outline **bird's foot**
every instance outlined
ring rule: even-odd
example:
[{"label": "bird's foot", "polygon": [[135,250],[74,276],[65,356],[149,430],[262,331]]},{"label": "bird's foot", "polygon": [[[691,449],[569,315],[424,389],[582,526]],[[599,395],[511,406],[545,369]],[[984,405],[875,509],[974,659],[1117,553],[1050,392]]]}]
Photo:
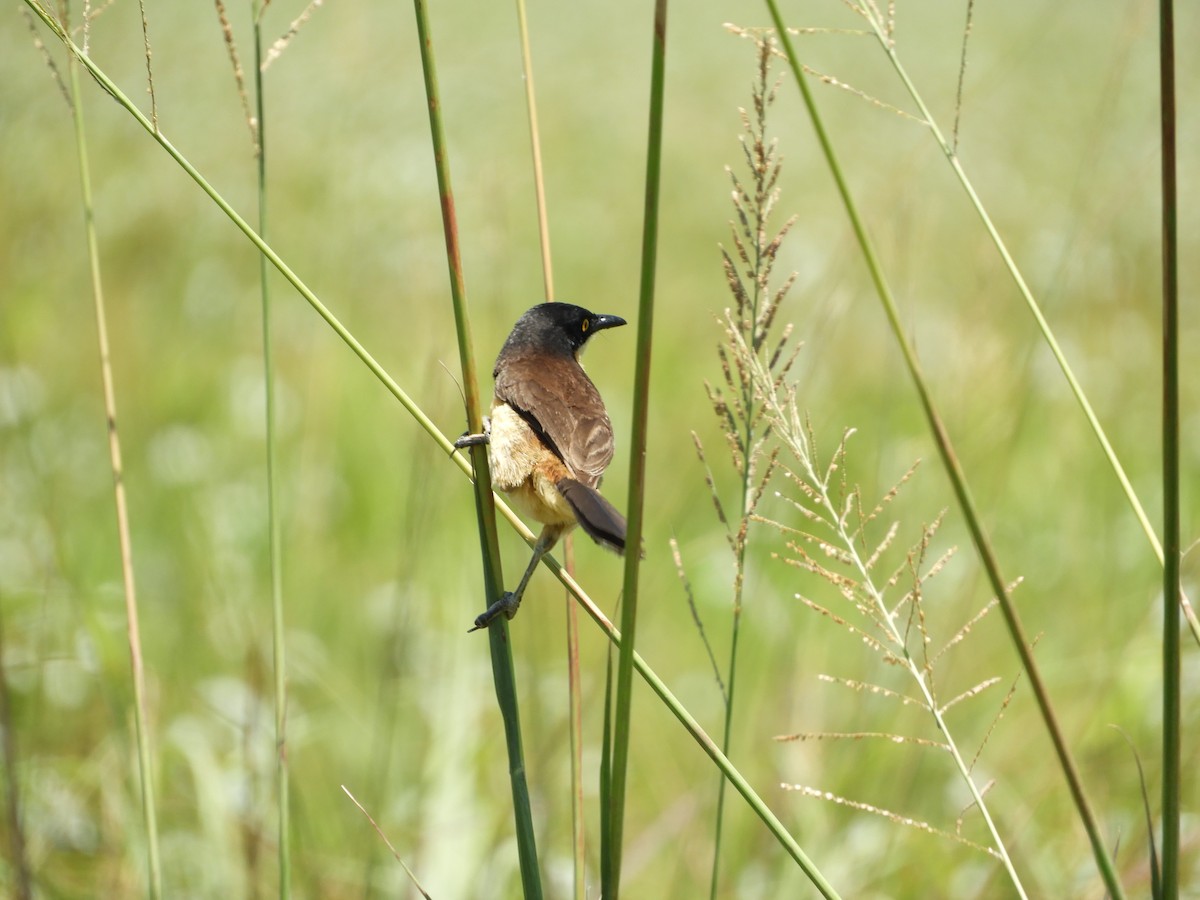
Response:
[{"label": "bird's foot", "polygon": [[490,442],[490,430],[491,424],[489,416],[483,418],[484,432],[477,434],[473,434],[466,432],[461,436],[455,440],[453,446],[457,449],[463,449],[474,446],[485,445]]},{"label": "bird's foot", "polygon": [[495,602],[484,612],[475,619],[473,628],[469,629],[468,633],[487,628],[493,620],[502,614],[510,620],[515,616],[520,604],[520,598],[512,592],[505,592],[501,598]]}]

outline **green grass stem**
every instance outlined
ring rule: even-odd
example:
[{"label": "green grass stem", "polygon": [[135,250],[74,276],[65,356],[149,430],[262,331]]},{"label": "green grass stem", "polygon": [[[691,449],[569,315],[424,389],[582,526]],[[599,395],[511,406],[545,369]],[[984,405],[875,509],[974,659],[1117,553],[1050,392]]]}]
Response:
[{"label": "green grass stem", "polygon": [[653,22],[647,156],[632,425],[630,431],[631,458],[627,509],[628,523],[621,611],[622,633],[626,636],[618,652],[610,792],[606,799],[609,809],[607,868],[602,877],[602,893],[606,900],[615,900],[619,897],[624,817],[631,724],[633,656],[637,621],[639,577],[644,517],[646,460],[657,248],[665,74],[667,0],[656,0]]},{"label": "green grass stem", "polygon": [[[287,678],[282,570],[282,548],[278,493],[275,385],[272,352],[271,306],[269,288],[269,266],[266,257],[259,253],[265,407],[270,589],[272,616],[273,684],[274,702],[276,785],[278,818],[277,837],[277,858],[279,874],[279,897],[284,900],[290,897],[291,872],[289,770],[287,739]],[[264,10],[258,0],[251,1],[255,58],[255,146],[259,235],[265,239],[267,234],[267,212],[265,118],[261,17]]]},{"label": "green grass stem", "polygon": [[[879,42],[934,138],[945,155],[956,177],[965,191],[1034,319],[1102,450],[1128,502],[1160,565],[1166,565],[1164,547],[1091,404],[1082,388],[1037,301],[961,163],[954,146],[948,142],[900,60],[894,45],[876,16],[872,15],[868,5],[863,10]],[[1195,641],[1200,645],[1200,621],[1186,595],[1180,591],[1175,595],[1188,620]]]},{"label": "green grass stem", "polygon": [[[737,575],[735,579],[727,681],[727,688],[724,694],[724,716],[721,747],[722,752],[728,757],[732,740],[737,678],[737,668],[747,542],[744,538],[739,543],[735,560]],[[719,780],[715,816],[713,857],[710,881],[710,900],[717,900],[718,894],[727,780],[723,777]],[[741,490],[742,528],[747,524],[748,506],[751,497],[750,476],[750,450],[752,443],[750,408],[747,408],[746,438]]]},{"label": "green grass stem", "polygon": [[550,238],[538,123],[535,84],[528,31],[525,0],[517,0],[516,4],[528,118],[529,123],[535,199],[539,226],[539,239],[546,300],[551,301],[555,299]]},{"label": "green grass stem", "polygon": [[1164,608],[1162,657],[1163,663],[1163,730],[1161,898],[1177,898],[1179,891],[1181,764],[1181,674],[1180,627],[1175,598],[1181,596],[1180,477],[1179,417],[1178,210],[1173,1],[1159,0],[1160,41],[1159,56],[1160,70],[1161,180],[1163,266],[1162,289],[1162,367],[1162,448],[1164,569],[1163,580]]},{"label": "green grass stem", "polygon": [[998,599],[1015,648],[1032,687],[1043,721],[1066,779],[1080,819],[1087,833],[1100,873],[1113,900],[1120,900],[1124,894],[1074,760],[1061,729],[1018,613],[1007,588],[996,557],[977,510],[963,471],[946,429],[936,409],[913,348],[901,324],[896,302],[842,172],[838,158],[816,106],[776,0],[766,0],[768,7],[824,156],[828,164],[871,278],[916,389],[929,426],[993,593]]},{"label": "green grass stem", "polygon": [[[24,0],[34,13],[87,69],[98,84],[128,112],[269,261],[426,432],[465,476],[473,480],[475,472],[470,459],[455,449],[452,442],[304,282],[162,133],[155,130],[150,121],[93,60],[84,54],[53,17],[35,0]],[[839,896],[770,808],[647,663],[635,651],[633,668],[712,760],[826,899]],[[576,580],[549,553],[542,560],[615,646],[620,644],[622,636]],[[537,538],[500,496],[489,495],[495,507],[531,548]]]},{"label": "green grass stem", "polygon": [[162,878],[151,755],[145,674],[140,635],[138,605],[116,409],[115,390],[111,365],[106,316],[83,111],[83,101],[78,74],[78,64],[73,57],[69,62],[70,91],[80,175],[91,284],[96,319],[100,366],[114,493],[134,698],[134,714],[137,760],[141,791],[142,818],[146,834],[148,894],[152,900],[162,896]]},{"label": "green grass stem", "polygon": [[[414,0],[414,5],[427,100],[435,165],[441,206],[452,301],[454,311],[468,426],[474,434],[483,431],[483,418],[457,230],[454,201],[427,10],[425,0]],[[497,700],[504,723],[519,861],[525,899],[538,900],[543,895],[522,745],[518,701],[507,616],[497,616],[488,627],[493,673]],[[475,494],[484,572],[486,607],[503,593],[503,578],[486,446],[472,447],[475,481]]]},{"label": "green grass stem", "polygon": [[[582,693],[581,682],[578,613],[576,604],[568,592],[565,597],[567,659],[568,669],[568,717],[571,783],[573,886],[574,900],[586,900],[586,830],[583,776]],[[573,543],[569,540],[563,544],[567,570],[573,574]]]},{"label": "green grass stem", "polygon": [[[571,785],[573,892],[576,900],[583,900],[586,896],[586,826],[584,817],[582,747],[582,705],[579,654],[579,624],[577,607],[570,596],[565,595],[567,673],[568,677],[568,721]],[[552,256],[537,110],[536,92],[525,0],[517,0],[516,5],[530,137],[532,172],[539,231],[539,242],[546,302],[555,300]],[[573,535],[567,535],[562,545],[568,571],[573,571]]]},{"label": "green grass stem", "polygon": [[[741,459],[739,514],[735,542],[735,576],[733,584],[732,615],[727,682],[727,689],[723,691],[724,713],[721,750],[729,756],[732,741],[743,603],[750,518],[755,504],[753,476],[756,456],[756,389],[751,381],[743,381],[740,406],[743,429],[730,434],[738,442],[737,453]],[[768,165],[758,161],[759,147],[765,144],[766,116],[774,91],[769,78],[772,47],[763,41],[759,46],[759,82],[754,106],[758,131],[752,135],[755,149],[749,152],[755,159],[752,174],[755,183],[754,196],[753,260],[749,318],[739,317],[739,322],[748,322],[750,345],[757,345],[756,335],[760,326],[760,309],[774,255],[768,250],[767,225],[768,213],[774,202],[767,186],[778,174],[778,167],[772,174]],[[710,879],[710,900],[717,900],[719,893],[726,793],[726,781],[722,776],[718,784],[712,865]],[[739,217],[745,215],[742,206],[738,206]],[[780,241],[784,235],[781,231],[775,241]]]}]

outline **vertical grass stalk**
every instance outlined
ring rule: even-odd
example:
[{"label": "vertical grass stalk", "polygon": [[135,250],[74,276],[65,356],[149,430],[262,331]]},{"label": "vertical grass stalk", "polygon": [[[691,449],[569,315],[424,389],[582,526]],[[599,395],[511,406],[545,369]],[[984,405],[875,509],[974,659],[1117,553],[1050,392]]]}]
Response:
[{"label": "vertical grass stalk", "polygon": [[1178,897],[1180,834],[1181,671],[1179,614],[1175,598],[1181,596],[1181,580],[1179,412],[1177,179],[1173,1],[1159,0],[1160,39],[1160,97],[1163,270],[1163,306],[1162,329],[1163,352],[1162,421],[1163,533],[1164,550],[1163,701],[1162,847],[1162,898]]},{"label": "vertical grass stalk", "polygon": [[[584,807],[582,748],[583,744],[578,612],[574,598],[567,591],[565,595],[566,618],[569,708],[569,739],[571,786],[573,883],[574,900],[586,900],[586,827]],[[564,558],[568,572],[574,575],[574,552],[573,543],[569,535],[564,545]]]},{"label": "vertical grass stalk", "polygon": [[529,123],[534,183],[539,226],[539,238],[545,289],[545,299],[550,302],[555,298],[551,257],[551,249],[538,124],[535,88],[527,23],[525,0],[516,0],[523,71]]},{"label": "vertical grass stalk", "polygon": [[[453,192],[443,127],[427,10],[424,0],[414,0],[414,5],[431,130],[431,136],[441,206],[452,300],[454,311],[468,426],[474,434],[483,431],[482,413],[458,239]],[[524,894],[526,900],[540,900],[542,892],[535,837],[524,762],[517,697],[507,616],[497,616],[488,627],[493,673],[498,704],[504,722],[519,860]],[[503,580],[486,446],[472,447],[476,506],[484,573],[486,607],[503,593]]]},{"label": "vertical grass stalk", "polygon": [[146,833],[148,880],[148,895],[154,900],[162,895],[161,867],[157,828],[145,679],[129,524],[116,412],[115,393],[111,365],[89,166],[77,61],[73,56],[69,62],[69,75],[82,194],[91,283],[97,326],[99,356],[114,492],[134,696],[134,715],[143,822]]},{"label": "vertical grass stalk", "polygon": [[[766,117],[779,83],[770,79],[770,67],[775,48],[770,36],[755,39],[758,52],[757,80],[752,90],[753,115],[742,109],[743,149],[751,180],[747,187],[729,166],[736,220],[730,222],[733,250],[722,250],[726,280],[736,304],[736,315],[724,322],[730,348],[747,345],[756,356],[764,346],[779,307],[795,277],[794,273],[774,292],[769,284],[779,248],[794,220],[790,219],[772,239],[766,226],[780,195],[778,180],[782,165],[773,142],[766,139]],[[722,751],[728,756],[732,740],[749,528],[759,499],[774,470],[775,457],[772,453],[761,478],[755,472],[764,450],[764,436],[756,428],[763,420],[755,385],[738,353],[730,360],[724,344],[718,347],[726,388],[708,387],[709,399],[729,445],[734,469],[740,472],[738,516],[735,530],[726,522],[712,478],[708,478],[720,519],[725,525],[735,564],[727,690],[722,690],[724,704]],[[727,781],[719,778],[709,898],[716,900],[718,895]],[[769,367],[782,365],[781,378],[796,356],[785,353],[782,343],[774,351]],[[694,436],[699,454],[704,457],[698,437]]]},{"label": "vertical grass stalk", "polygon": [[[582,709],[579,662],[579,637],[578,610],[569,593],[563,598],[565,603],[568,686],[569,741],[571,784],[573,887],[575,900],[583,900],[586,896],[586,851],[582,772]],[[530,136],[531,155],[545,298],[547,302],[555,300],[551,247],[537,111],[536,95],[525,0],[517,0],[516,4]],[[574,537],[568,534],[563,541],[564,560],[568,571],[574,573]]]},{"label": "vertical grass stalk", "polygon": [[[259,253],[265,407],[270,587],[272,616],[273,679],[275,723],[276,785],[278,817],[278,842],[279,896],[283,900],[290,896],[290,824],[289,769],[286,732],[287,714],[287,682],[281,548],[281,530],[278,498],[276,417],[268,259]],[[251,2],[255,58],[255,150],[257,179],[258,233],[265,241],[267,232],[265,112],[261,18],[264,8],[257,0]]]},{"label": "vertical grass stalk", "polygon": [[1113,900],[1123,900],[1124,894],[1072,755],[1059,725],[1029,642],[970,492],[965,476],[947,431],[936,409],[913,348],[903,329],[895,300],[842,172],[840,164],[817,108],[792,42],[775,0],[766,1],[824,157],[828,165],[875,288],[916,389],[930,429],[992,590],[999,602],[1015,648],[1030,682],[1042,718],[1067,782],[1080,819],[1087,833],[1099,871]]},{"label": "vertical grass stalk", "polygon": [[658,214],[664,100],[667,0],[656,0],[654,13],[645,196],[637,336],[628,503],[628,525],[621,616],[622,641],[618,655],[611,775],[607,800],[609,808],[607,869],[602,880],[602,892],[606,900],[616,900],[619,895],[623,830],[631,720],[633,655],[637,620],[638,582],[642,545],[648,413],[657,248]]}]

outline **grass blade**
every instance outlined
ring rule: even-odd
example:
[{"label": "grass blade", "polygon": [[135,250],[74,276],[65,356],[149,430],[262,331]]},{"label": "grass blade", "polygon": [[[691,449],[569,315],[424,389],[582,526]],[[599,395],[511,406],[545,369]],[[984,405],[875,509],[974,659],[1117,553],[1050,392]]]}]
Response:
[{"label": "grass blade", "polygon": [[142,813],[147,843],[148,894],[154,900],[162,895],[162,880],[156,816],[144,666],[140,636],[138,606],[116,409],[115,390],[110,360],[110,353],[97,238],[77,60],[73,56],[69,63],[69,74],[80,174],[92,292],[96,319],[100,366],[114,493],[134,696],[134,713],[138,770],[141,784]]},{"label": "grass blade", "polygon": [[[270,587],[272,618],[273,690],[274,697],[276,786],[278,818],[277,837],[277,857],[279,872],[279,897],[284,900],[290,897],[290,806],[287,741],[287,680],[278,489],[277,466],[276,414],[268,260],[259,253],[263,361],[265,394],[266,454]],[[261,20],[263,9],[258,0],[253,0],[252,9],[255,62],[255,87],[256,119],[254,124],[258,212],[258,232],[265,240],[267,233],[265,114]]]},{"label": "grass blade", "polygon": [[661,166],[667,11],[667,0],[656,0],[654,12],[647,159],[634,393],[634,407],[630,441],[631,449],[627,532],[621,621],[624,638],[618,654],[610,792],[606,800],[609,810],[609,826],[604,836],[610,844],[602,894],[609,900],[619,897],[625,798],[631,723],[633,657],[638,609],[638,579],[642,545],[650,375],[657,248],[659,190]]},{"label": "grass blade", "polygon": [[[468,424],[473,434],[482,431],[482,413],[454,210],[454,204],[426,4],[423,0],[414,0],[415,11],[446,245],[447,258]],[[507,617],[497,616],[488,628],[493,673],[498,705],[504,722],[519,860],[525,898],[538,900],[542,894],[530,800],[526,781],[517,696]],[[484,573],[486,603],[489,607],[504,590],[486,446],[472,447],[475,477],[475,495]]]},{"label": "grass blade", "polygon": [[551,301],[555,299],[548,220],[537,113],[537,107],[525,4],[524,0],[516,0],[525,89],[529,122],[536,207],[538,216],[540,245],[546,300]]},{"label": "grass blade", "polygon": [[1162,169],[1163,312],[1162,325],[1163,354],[1162,445],[1164,573],[1163,686],[1162,863],[1161,898],[1177,897],[1179,882],[1181,766],[1181,684],[1180,627],[1176,598],[1181,596],[1180,485],[1178,339],[1178,254],[1174,48],[1173,0],[1160,0],[1160,110]]}]

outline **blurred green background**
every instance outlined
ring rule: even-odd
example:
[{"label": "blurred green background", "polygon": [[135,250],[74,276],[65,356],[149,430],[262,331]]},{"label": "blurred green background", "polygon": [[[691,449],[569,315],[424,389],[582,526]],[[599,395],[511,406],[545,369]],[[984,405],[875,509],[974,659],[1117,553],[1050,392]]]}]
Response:
[{"label": "blurred green background", "polygon": [[[519,895],[504,749],[485,638],[464,631],[484,602],[470,485],[308,306],[277,278],[275,292],[296,896],[408,896],[407,881],[340,784],[355,792],[435,898]],[[138,126],[85,75],[84,98],[140,604],[168,896],[268,896],[276,889],[271,674],[258,265],[254,249]],[[0,39],[0,603],[26,849],[43,897],[141,896],[145,874],[119,561],[71,117],[15,6]],[[1141,752],[1158,807],[1160,569],[1018,294],[941,154],[921,125],[837,88],[814,87],[1008,576],[1025,580],[1015,596],[1130,895],[1148,892],[1144,824],[1136,767],[1117,724]],[[976,5],[961,116],[960,156],[1045,310],[1154,522],[1159,505],[1159,192],[1156,4],[1021,2]],[[266,73],[270,242],[448,435],[465,427],[413,13],[402,4],[324,5]],[[669,28],[666,127],[639,650],[712,734],[721,733],[721,699],[667,547],[676,536],[717,659],[727,660],[733,567],[691,443],[699,434],[731,506],[736,485],[703,384],[720,378],[715,316],[730,303],[717,253],[732,215],[725,164],[741,171],[738,108],[749,104],[755,49],[721,24],[764,25],[764,7],[711,0],[675,6]],[[978,851],[779,788],[804,783],[952,830],[969,801],[945,758],[888,742],[776,744],[773,735],[800,731],[884,731],[933,737],[929,722],[889,701],[818,681],[819,673],[906,687],[859,642],[794,599],[798,592],[849,614],[829,586],[779,562],[780,536],[764,528],[752,538],[732,757],[844,897],[1005,896],[1000,867]],[[892,509],[902,524],[893,563],[953,499],[793,84],[786,78],[768,124],[785,157],[777,222],[798,215],[778,268],[800,273],[781,314],[805,345],[794,372],[825,453],[853,426],[848,476],[874,498],[919,458],[928,459]],[[636,309],[652,10],[619,0],[605,4],[535,4],[529,9],[558,297],[632,319]],[[514,319],[543,296],[515,10],[506,4],[435,4],[432,20],[479,365],[489,392],[491,359]],[[625,871],[629,897],[696,897],[708,891],[717,772],[643,685],[636,688]],[[251,143],[215,12],[207,4],[148,5],[160,128],[248,219],[256,201]],[[1099,897],[1099,879],[1024,681],[978,763],[999,825],[1033,896]],[[563,590],[540,572],[512,629],[541,861],[551,897],[570,894],[570,806]],[[1178,4],[1185,546],[1200,535],[1200,378],[1196,377],[1200,106],[1200,9]],[[943,127],[952,125],[965,4],[918,3],[897,10],[897,48]],[[1003,684],[949,713],[964,748],[979,746],[1018,667],[998,614],[992,615],[937,670],[944,698],[997,674]],[[806,897],[807,884],[751,812],[730,795],[721,896]],[[944,641],[989,598],[958,513],[952,510],[932,549],[961,551],[926,594],[930,630]],[[808,64],[883,101],[910,108],[877,43],[861,35],[819,34],[798,39]],[[618,451],[604,493],[625,509],[634,333],[606,333],[586,358],[617,427]],[[139,11],[125,0],[92,22],[92,57],[147,110]],[[597,779],[607,642],[587,623],[581,639],[592,896],[597,889]],[[1197,651],[1185,639],[1184,884],[1198,897]],[[621,562],[579,540],[580,581],[615,616]],[[784,9],[793,25],[860,27],[845,6],[831,1]],[[252,59],[248,5],[229,9],[243,61]],[[303,5],[275,0],[265,33],[282,34]],[[502,528],[509,581],[525,566],[527,547]],[[1183,565],[1192,597],[1200,594],[1196,552]],[[963,835],[982,841],[980,824],[968,813]],[[6,853],[0,885],[14,884]]]}]

